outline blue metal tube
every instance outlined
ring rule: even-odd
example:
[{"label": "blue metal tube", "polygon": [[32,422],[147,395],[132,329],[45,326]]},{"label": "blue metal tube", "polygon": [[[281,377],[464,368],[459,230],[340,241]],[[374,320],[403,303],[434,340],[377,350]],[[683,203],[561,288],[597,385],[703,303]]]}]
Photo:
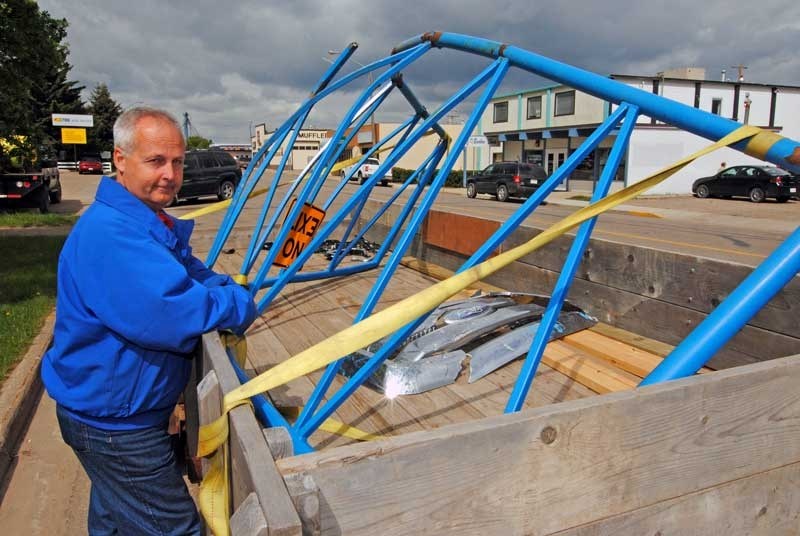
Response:
[{"label": "blue metal tube", "polygon": [[[424,34],[405,41],[393,49],[393,53],[400,52],[418,43],[428,42],[438,47],[450,48],[486,56],[491,58],[506,57],[512,65],[561,83],[602,99],[615,103],[627,102],[640,107],[640,113],[660,120],[716,142],[742,125],[736,122],[638,89],[605,77],[541,56],[520,48],[485,39],[458,34],[437,32]],[[800,173],[800,165],[786,160],[797,151],[800,155],[800,144],[793,140],[776,136],[776,140],[764,155],[751,146],[747,146],[747,140],[732,146],[757,158],[767,160],[785,169]]]},{"label": "blue metal tube", "polygon": [[[418,118],[412,116],[395,129],[379,142],[381,147],[385,142],[391,139],[404,129],[407,129],[403,136],[403,140],[417,122]],[[333,202],[338,196],[350,179],[353,173],[351,172],[349,175],[345,175],[336,188],[323,205],[323,210],[327,211]],[[356,171],[355,168],[351,171]]]},{"label": "blue metal tube", "polygon": [[[246,259],[246,268],[241,272],[245,274],[251,270],[257,258],[273,229],[280,215],[288,204],[298,187],[307,175],[309,170],[319,161],[319,157],[327,147],[327,143],[321,151],[317,153],[293,182],[290,187],[284,194],[283,198],[279,205],[273,212],[268,224],[261,232],[256,240],[256,232],[251,242],[251,246]],[[387,85],[357,112],[356,126],[343,144],[347,144],[368,117],[369,106],[379,102],[380,97],[386,94],[392,86]],[[274,189],[278,182],[273,182],[269,197],[265,202],[262,211],[266,212],[272,203]],[[275,177],[280,177],[283,170],[279,169]],[[260,220],[256,229],[261,229],[263,224]],[[284,160],[290,155],[288,150],[284,156]],[[341,152],[339,148],[337,154]]]},{"label": "blue metal tube", "polygon": [[692,375],[705,365],[726,342],[742,329],[751,318],[800,272],[800,227],[797,227],[744,281],[659,364],[638,386],[644,386]]},{"label": "blue metal tube", "polygon": [[[412,238],[416,230],[413,220],[381,274],[368,295],[355,318],[354,323],[358,322],[370,314],[374,308],[402,258],[403,253],[410,243],[409,239],[404,240],[409,234]],[[381,259],[399,231],[424,189],[446,149],[446,144],[442,139],[429,160],[430,165],[426,168],[426,172],[419,184],[405,206],[402,213],[388,235],[375,258]],[[297,420],[295,426],[303,428],[314,413],[328,390],[340,367],[341,359],[329,365],[309,398]],[[435,197],[439,190],[432,187],[429,196]]]},{"label": "blue metal tube", "polygon": [[[582,223],[565,261],[549,301],[536,332],[527,356],[523,364],[505,409],[505,413],[521,411],[552,331],[556,323],[576,272],[581,261],[597,219],[596,217]],[[623,103],[619,108],[627,108],[624,123],[610,153],[609,158],[590,202],[595,203],[606,196],[622,159],[635,125],[638,112],[636,106],[628,106]]]},{"label": "blue metal tube", "polygon": [[[210,268],[215,263],[224,244],[241,212],[245,200],[250,194],[268,166],[291,125],[304,113],[320,101],[335,91],[343,87],[367,73],[384,66],[398,62],[421,50],[427,50],[430,45],[426,43],[408,50],[397,53],[368,65],[343,77],[335,82],[322,88],[320,83],[310,99],[305,102],[278,128],[257,153],[244,172],[242,182],[235,192],[231,204],[226,212],[218,233],[208,255],[206,263]],[[333,71],[334,66],[341,68],[340,57],[328,70]],[[343,55],[349,56],[352,52],[343,51]],[[257,164],[257,174],[252,173]]]},{"label": "blue metal tube", "polygon": [[[370,270],[376,267],[380,264],[380,260],[375,258],[360,264],[348,266],[332,270],[325,270],[313,272],[303,272],[297,273],[287,282],[292,283],[310,281],[343,276],[359,273]],[[268,288],[276,282],[280,278],[276,277],[272,277],[264,280],[262,284],[262,289]]]},{"label": "blue metal tube", "polygon": [[[397,75],[393,80],[395,84],[419,117],[424,119],[428,117],[429,113],[426,108],[422,105],[416,96],[410,88],[404,81],[401,75]],[[437,123],[435,123],[432,128],[443,138],[449,137],[442,127]]]},{"label": "blue metal tube", "polygon": [[[493,66],[493,72],[472,113],[465,123],[453,147],[430,187],[427,194],[414,214],[406,230],[399,240],[391,257],[355,320],[357,322],[369,314],[400,260],[413,239],[416,232],[433,203],[440,189],[480,118],[485,108],[506,74],[509,64],[504,60],[497,60]],[[362,383],[368,376],[356,373],[330,400],[305,423],[301,423],[301,436],[306,437],[320,426],[325,419],[359,387],[360,383],[354,383],[357,376]],[[381,363],[373,364],[374,355],[362,368],[375,368]],[[388,355],[382,347],[378,354],[384,356]],[[426,121],[433,119],[441,110]],[[442,149],[446,149],[446,142]]]},{"label": "blue metal tube", "polygon": [[[485,69],[471,82],[462,88],[419,126],[407,139],[402,146],[398,146],[381,165],[386,169],[393,166],[406,151],[411,147],[430,129],[432,124],[438,121],[477,87],[483,83],[494,73],[496,66],[492,65]],[[299,266],[306,262],[314,250],[318,249],[322,242],[340,223],[358,201],[357,196],[350,198],[334,217],[317,233],[310,243],[297,258],[295,262],[282,273],[281,277],[292,277],[285,274],[289,272],[295,273]],[[258,303],[259,313],[263,312],[264,309],[280,291],[279,284],[271,287]]]},{"label": "blue metal tube", "polygon": [[[296,454],[304,454],[314,451],[305,438],[295,432],[292,427],[284,417],[270,402],[264,394],[259,394],[251,398],[255,414],[262,424],[268,427],[284,427],[289,431],[293,444],[293,449]],[[231,364],[239,380],[242,384],[250,380],[248,376],[239,366],[235,359],[231,354],[230,349],[226,349]]]},{"label": "blue metal tube", "polygon": [[[260,211],[248,249],[243,258],[243,263],[240,272],[243,275],[248,274],[258,254],[258,248],[263,247],[259,239],[259,230],[264,234],[264,243],[271,230],[271,227],[262,231],[263,225],[270,207],[280,180],[273,180],[270,186],[269,191]],[[291,131],[292,132],[287,147],[293,147],[296,140],[310,112],[309,108],[295,123]],[[283,172],[291,154],[291,150],[286,150],[275,173],[276,178],[282,177]]]},{"label": "blue metal tube", "polygon": [[[437,152],[433,151],[418,169],[413,172],[391,197],[373,216],[364,226],[345,249],[341,252],[340,256],[344,257],[352,248],[394,203],[417,177],[421,170],[426,170],[426,174],[408,200],[401,214],[397,219],[390,232],[387,236],[375,258],[382,258],[386,251],[390,246],[393,241],[396,234],[395,230],[400,228],[404,223],[410,209],[415,204],[420,192],[427,182],[434,168],[429,169],[430,164]],[[440,155],[435,161],[436,165],[441,157]]]},{"label": "blue metal tube", "polygon": [[[369,95],[396,73],[420,57],[428,48],[419,48],[396,63],[378,77],[357,100],[346,115],[344,121],[339,125],[332,139],[337,140],[343,137],[346,126],[352,122],[358,110],[363,106]],[[295,222],[308,196],[308,192],[314,190],[318,181],[324,180],[321,174],[322,166],[318,166],[314,170],[306,185],[297,198],[296,202],[290,211],[286,221]],[[264,263],[258,271],[251,290],[255,293],[256,289],[260,288],[277,254],[278,249],[271,250]],[[266,299],[274,291],[278,291],[285,285],[279,281],[273,285],[267,294],[259,303],[259,312],[262,312],[272,298]],[[282,244],[288,235],[291,225],[286,225],[281,227],[275,239],[276,243]],[[320,157],[321,162],[331,161],[335,144],[329,144]],[[294,261],[295,271],[301,267],[307,258],[301,261],[302,255]],[[281,273],[286,273],[288,269]]]}]

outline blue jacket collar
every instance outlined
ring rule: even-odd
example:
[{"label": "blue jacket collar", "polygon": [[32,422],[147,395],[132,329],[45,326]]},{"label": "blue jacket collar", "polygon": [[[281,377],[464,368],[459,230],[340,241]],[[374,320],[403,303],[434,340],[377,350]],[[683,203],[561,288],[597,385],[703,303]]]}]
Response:
[{"label": "blue jacket collar", "polygon": [[173,250],[176,244],[176,238],[184,247],[188,244],[194,225],[194,220],[180,220],[170,216],[174,223],[174,227],[171,231],[158,217],[155,212],[128,191],[116,181],[103,175],[97,191],[96,200],[121,212],[133,220],[144,225],[153,236]]}]

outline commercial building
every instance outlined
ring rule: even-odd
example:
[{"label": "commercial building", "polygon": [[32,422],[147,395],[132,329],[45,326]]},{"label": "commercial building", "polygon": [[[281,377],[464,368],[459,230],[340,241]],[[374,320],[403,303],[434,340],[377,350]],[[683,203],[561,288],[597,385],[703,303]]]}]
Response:
[{"label": "commercial building", "polygon": [[[563,85],[552,85],[498,96],[492,99],[481,119],[478,132],[487,136],[492,147],[491,151],[478,150],[479,169],[497,160],[518,160],[542,165],[551,174],[615,108],[610,103]],[[742,80],[706,80],[704,69],[687,68],[660,73],[655,76],[609,75],[617,81],[739,122],[751,124],[796,139],[800,136],[800,87],[752,83]],[[631,185],[667,165],[707,145],[708,140],[645,116],[639,116],[627,150],[616,179]],[[692,182],[698,177],[714,174],[722,161],[730,165],[761,162],[735,150],[723,149],[690,165],[654,189],[651,193],[682,194],[690,192]],[[612,134],[572,175],[571,179],[596,180],[615,139]]]}]

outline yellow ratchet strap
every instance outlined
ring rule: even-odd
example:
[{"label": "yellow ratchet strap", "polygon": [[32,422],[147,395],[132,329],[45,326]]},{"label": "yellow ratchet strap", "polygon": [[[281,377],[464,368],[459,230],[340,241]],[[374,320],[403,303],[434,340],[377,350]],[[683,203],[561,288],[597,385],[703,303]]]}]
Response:
[{"label": "yellow ratchet strap", "polygon": [[[198,456],[208,456],[216,451],[217,455],[223,450],[229,432],[227,415],[230,410],[255,395],[270,390],[323,367],[388,335],[422,315],[430,311],[450,297],[515,261],[535,251],[584,222],[631,199],[665,180],[695,160],[720,148],[753,136],[762,131],[756,127],[745,125],[711,145],[667,167],[645,179],[581,209],[557,222],[526,243],[500,254],[417,293],[355,324],[288,359],[226,394],[223,399],[222,416],[199,429]],[[208,497],[212,493],[219,497],[228,492],[228,478],[226,470],[222,478],[204,479],[201,486]],[[228,535],[228,517],[209,519],[209,508],[214,504],[206,506],[201,500],[201,508],[212,531],[218,536]]]},{"label": "yellow ratchet strap", "polygon": [[[207,206],[197,210],[178,216],[178,219],[187,220],[192,219],[226,209],[231,203],[233,199],[228,199]],[[264,188],[253,191],[247,198],[253,198],[262,195],[268,191],[268,188]]]}]

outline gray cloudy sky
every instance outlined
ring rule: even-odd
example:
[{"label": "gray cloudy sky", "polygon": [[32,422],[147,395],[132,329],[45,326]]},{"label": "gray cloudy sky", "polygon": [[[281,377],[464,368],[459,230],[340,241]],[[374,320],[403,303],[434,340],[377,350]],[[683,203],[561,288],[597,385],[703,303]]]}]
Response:
[{"label": "gray cloudy sky", "polygon": [[[248,142],[250,124],[266,123],[270,130],[284,121],[302,101],[327,66],[322,56],[355,40],[360,46],[353,59],[365,63],[386,56],[392,47],[403,40],[433,30],[467,34],[504,42],[604,75],[611,73],[651,75],[668,68],[687,66],[706,67],[708,78],[718,79],[722,68],[735,78],[731,65],[745,64],[747,81],[800,86],[800,2],[793,0],[660,1],[630,0],[539,2],[532,0],[440,0],[436,2],[332,0],[328,1],[220,0],[39,0],[39,7],[70,22],[68,37],[73,78],[90,89],[104,81],[124,108],[140,103],[164,107],[180,117],[187,111],[198,133],[217,142]],[[474,76],[489,60],[450,50],[431,51],[404,76],[430,110]],[[338,93],[312,116],[313,126],[334,127],[355,93]],[[526,73],[511,73],[500,91],[513,91],[547,83]],[[407,117],[404,105],[395,98],[377,113],[378,120],[392,121]]]}]

